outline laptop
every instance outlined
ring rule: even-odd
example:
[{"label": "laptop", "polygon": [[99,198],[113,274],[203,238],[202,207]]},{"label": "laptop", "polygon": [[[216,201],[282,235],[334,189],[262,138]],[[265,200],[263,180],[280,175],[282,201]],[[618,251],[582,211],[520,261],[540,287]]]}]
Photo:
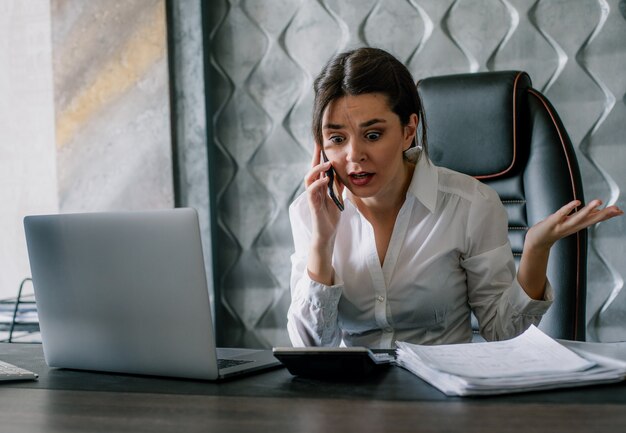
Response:
[{"label": "laptop", "polygon": [[50,367],[54,367],[209,380],[216,380],[279,366],[280,362],[267,350],[216,348],[210,303],[197,212],[189,208],[153,211],[68,214],[27,216],[24,225],[45,360]]}]

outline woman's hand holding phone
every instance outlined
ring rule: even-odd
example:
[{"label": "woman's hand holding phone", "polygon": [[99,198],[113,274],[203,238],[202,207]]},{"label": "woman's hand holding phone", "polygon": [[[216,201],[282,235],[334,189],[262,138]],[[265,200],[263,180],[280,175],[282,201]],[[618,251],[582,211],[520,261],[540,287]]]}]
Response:
[{"label": "woman's hand holding phone", "polygon": [[311,248],[308,266],[309,275],[313,280],[323,284],[331,285],[334,278],[334,272],[332,268],[332,255],[337,228],[341,212],[337,202],[341,204],[340,198],[343,191],[343,186],[332,171],[333,180],[336,186],[333,192],[337,201],[330,197],[330,192],[333,187],[328,171],[333,170],[330,161],[323,161],[321,145],[316,144],[312,161],[312,167],[304,179],[312,222],[312,231]]},{"label": "woman's hand holding phone", "polygon": [[342,198],[343,186],[337,177],[330,163],[327,159],[320,146],[316,144],[312,162],[312,167],[305,177],[305,188],[306,186],[309,205],[312,215],[314,228],[319,228],[319,235],[325,238],[333,237],[340,214],[343,209],[343,202]]}]

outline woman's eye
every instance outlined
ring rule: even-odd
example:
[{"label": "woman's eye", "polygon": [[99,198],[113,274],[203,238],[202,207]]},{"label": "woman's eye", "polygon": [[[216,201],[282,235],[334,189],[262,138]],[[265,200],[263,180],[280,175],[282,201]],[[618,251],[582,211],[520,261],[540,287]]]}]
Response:
[{"label": "woman's eye", "polygon": [[339,144],[343,142],[344,141],[343,137],[339,136],[331,136],[328,140],[335,144]]},{"label": "woman's eye", "polygon": [[368,132],[365,136],[368,140],[373,141],[377,140],[380,138],[381,134],[378,132]]}]

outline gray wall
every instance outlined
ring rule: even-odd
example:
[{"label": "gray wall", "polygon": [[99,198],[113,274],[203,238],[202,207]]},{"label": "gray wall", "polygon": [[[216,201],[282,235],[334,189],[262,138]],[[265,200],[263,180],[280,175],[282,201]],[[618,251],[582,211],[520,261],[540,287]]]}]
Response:
[{"label": "gray wall", "polygon": [[[27,252],[22,220],[25,214],[58,212],[56,189],[56,154],[54,142],[54,122],[49,0],[2,0],[0,4],[0,256],[0,299],[12,298],[16,296],[21,281],[30,274]],[[32,293],[32,285],[25,287],[25,293]]]},{"label": "gray wall", "polygon": [[165,0],[113,0],[105,2],[88,2],[77,0],[51,0],[51,21],[57,172],[57,185],[59,208],[62,212],[160,208],[173,207],[171,139],[170,135]]},{"label": "gray wall", "polygon": [[[222,344],[253,346],[286,345],[285,318],[289,302],[289,258],[292,248],[287,212],[288,204],[301,189],[302,177],[309,163],[312,148],[309,130],[312,96],[312,78],[332,54],[353,46],[371,45],[387,49],[404,61],[417,78],[440,74],[471,71],[522,69],[530,73],[536,87],[545,93],[558,110],[577,150],[587,198],[598,197],[626,208],[622,191],[626,186],[625,114],[626,96],[626,4],[625,0],[304,0],[214,0],[204,4],[209,44],[206,48],[209,147],[214,168],[211,178],[215,198],[213,237]],[[625,339],[626,291],[621,290],[626,266],[624,218],[597,226],[590,233],[588,301],[588,339],[605,341]],[[197,2],[180,0],[183,10]]]}]

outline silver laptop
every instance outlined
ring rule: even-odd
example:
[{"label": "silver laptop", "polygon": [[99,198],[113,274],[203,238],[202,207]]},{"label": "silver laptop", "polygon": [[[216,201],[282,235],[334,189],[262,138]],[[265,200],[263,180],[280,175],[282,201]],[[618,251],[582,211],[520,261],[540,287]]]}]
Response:
[{"label": "silver laptop", "polygon": [[153,211],[25,216],[24,223],[45,359],[49,366],[55,367],[214,380],[280,365],[269,350],[237,349],[216,349],[197,213],[192,208]]}]

